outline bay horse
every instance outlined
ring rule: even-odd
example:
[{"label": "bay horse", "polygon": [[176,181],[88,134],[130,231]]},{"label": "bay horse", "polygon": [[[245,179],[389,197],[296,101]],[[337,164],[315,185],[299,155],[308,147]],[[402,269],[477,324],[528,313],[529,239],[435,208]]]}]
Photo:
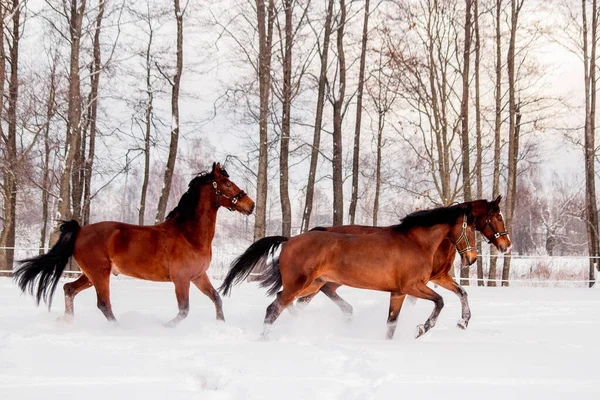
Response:
[{"label": "bay horse", "polygon": [[64,285],[65,305],[65,320],[70,322],[74,313],[74,297],[83,290],[94,286],[97,294],[97,306],[109,321],[116,322],[110,300],[109,284],[111,272],[141,279],[160,282],[173,282],[179,310],[177,316],[169,322],[168,326],[174,326],[187,317],[189,309],[189,291],[191,282],[215,304],[217,320],[224,320],[221,298],[210,282],[206,272],[211,261],[212,249],[211,245],[215,232],[217,211],[221,206],[248,216],[254,210],[254,201],[231,180],[227,172],[217,163],[213,163],[212,171],[200,174],[189,182],[188,190],[182,196],[178,204],[167,216],[165,222],[152,226],[143,226],[107,221],[81,226],[74,220],[64,222],[60,227],[61,234],[56,244],[45,254],[21,261],[21,265],[14,273],[14,278],[23,292],[27,291],[36,297],[37,305],[43,299],[50,309],[52,298],[61,275],[71,257],[76,261],[83,273],[78,279]]},{"label": "bay horse", "polygon": [[[500,210],[500,203],[503,196],[499,196],[492,202],[483,199],[462,204],[472,204],[472,213],[475,219],[474,228],[484,236],[487,242],[494,245],[501,253],[509,252],[512,245]],[[432,272],[429,280],[457,295],[461,302],[462,318],[457,325],[462,329],[466,329],[471,316],[466,292],[450,275],[450,271],[453,267],[456,254],[454,247],[449,240],[444,240],[435,252]],[[368,234],[382,230],[393,229],[393,227],[381,227],[354,225],[319,227],[311,229],[313,230],[353,234]],[[352,306],[337,294],[337,289],[342,285],[335,282],[328,282],[319,289],[336,304],[349,319],[352,314]],[[299,298],[298,303],[303,306],[307,305],[317,293]]]},{"label": "bay horse", "polygon": [[263,338],[267,338],[270,327],[284,309],[296,299],[316,293],[329,281],[352,287],[391,292],[387,338],[393,337],[400,308],[407,294],[434,302],[435,306],[433,312],[424,324],[417,327],[417,338],[433,327],[443,306],[443,298],[426,285],[431,275],[434,253],[445,238],[450,239],[458,251],[464,264],[472,264],[477,258],[476,248],[470,246],[476,242],[473,227],[472,205],[468,204],[414,212],[405,217],[400,224],[387,229],[363,235],[354,235],[323,231],[311,231],[289,238],[281,236],[266,237],[255,242],[239,257],[233,262],[225,279],[219,290],[224,294],[230,293],[233,285],[242,281],[259,265],[265,270],[257,279],[263,287],[268,287],[268,294],[278,296],[267,308],[264,324]]}]

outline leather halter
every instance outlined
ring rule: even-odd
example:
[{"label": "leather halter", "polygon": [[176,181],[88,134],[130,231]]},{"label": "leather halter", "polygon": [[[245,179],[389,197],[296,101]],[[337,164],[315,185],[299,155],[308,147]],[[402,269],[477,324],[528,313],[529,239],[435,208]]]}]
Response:
[{"label": "leather halter", "polygon": [[[472,250],[476,250],[476,247],[472,247],[469,242],[466,232],[467,226],[467,215],[465,214],[464,213],[462,227],[462,231],[461,235],[456,242],[453,242],[454,247],[455,247],[459,254],[460,255]],[[461,250],[458,248],[458,244],[463,240],[463,238],[466,243],[466,245],[465,249]]]},{"label": "leather halter", "polygon": [[493,244],[493,240],[500,238],[501,236],[505,236],[509,234],[508,233],[507,231],[500,232],[496,231],[492,225],[489,217],[488,217],[485,224],[490,228],[493,233],[493,237],[489,238],[485,235],[483,235],[488,243],[489,244]]},{"label": "leather halter", "polygon": [[[247,194],[242,190],[236,195],[234,197],[230,197],[228,196],[218,189],[218,186],[215,180],[211,183],[213,187],[217,196],[217,204],[218,202],[218,197],[221,196],[229,200],[234,205],[242,198]],[[234,207],[227,207],[230,211],[234,211]]]}]

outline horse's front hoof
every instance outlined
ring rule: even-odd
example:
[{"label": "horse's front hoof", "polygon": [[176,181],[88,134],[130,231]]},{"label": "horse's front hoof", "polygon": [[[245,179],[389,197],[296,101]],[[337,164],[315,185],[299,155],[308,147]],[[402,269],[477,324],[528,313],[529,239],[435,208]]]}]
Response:
[{"label": "horse's front hoof", "polygon": [[458,327],[463,330],[467,330],[466,329],[468,325],[468,321],[466,320],[459,320],[457,324]]},{"label": "horse's front hoof", "polygon": [[56,322],[62,324],[66,324],[68,325],[72,324],[74,317],[73,315],[65,314],[65,315],[58,317],[57,316]]},{"label": "horse's front hoof", "polygon": [[421,336],[426,332],[425,327],[423,324],[416,326],[415,338],[419,338]]}]

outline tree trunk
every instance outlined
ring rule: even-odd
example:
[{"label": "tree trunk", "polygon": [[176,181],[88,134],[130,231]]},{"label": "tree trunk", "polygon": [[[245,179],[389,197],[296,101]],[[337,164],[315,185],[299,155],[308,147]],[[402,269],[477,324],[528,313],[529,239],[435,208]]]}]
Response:
[{"label": "tree trunk", "polygon": [[337,39],[338,72],[339,80],[338,92],[333,104],[333,155],[332,159],[333,181],[333,226],[343,225],[343,150],[342,139],[343,107],[345,98],[346,80],[346,69],[345,56],[343,44],[344,31],[346,20],[346,9],[345,0],[340,0],[340,18],[338,26],[336,29]]},{"label": "tree trunk", "polygon": [[97,115],[99,80],[101,69],[100,33],[105,7],[106,0],[100,0],[98,14],[96,19],[93,43],[93,63],[91,67],[91,86],[89,107],[88,114],[88,120],[90,124],[89,133],[88,155],[84,166],[85,170],[84,175],[84,186],[83,221],[84,225],[89,223],[91,208],[91,182],[95,152],[96,123]]},{"label": "tree trunk", "polygon": [[[511,0],[511,18],[509,47],[507,55],[507,66],[509,85],[509,139],[508,162],[508,174],[506,204],[506,214],[505,223],[507,231],[511,231],[517,192],[516,182],[518,162],[518,144],[520,113],[519,106],[516,102],[516,90],[515,83],[516,79],[515,62],[515,47],[518,19],[519,12],[524,0]],[[508,280],[510,276],[510,266],[511,258],[509,254],[504,260],[502,275],[502,286],[509,286]]]},{"label": "tree trunk", "polygon": [[4,224],[2,232],[0,234],[0,247],[5,247],[4,254],[4,266],[0,265],[0,269],[12,269],[14,257],[16,215],[16,203],[18,186],[17,177],[18,176],[17,143],[16,139],[17,133],[17,109],[19,84],[18,65],[20,30],[20,2],[17,0],[13,0],[12,15],[12,32],[8,39],[12,41],[9,46],[10,52],[10,73],[8,100],[8,110],[7,114],[8,126],[8,135],[4,140],[6,147],[6,163],[7,167],[4,172]]},{"label": "tree trunk", "polygon": [[259,160],[257,182],[256,207],[254,231],[254,239],[255,241],[265,236],[266,230],[267,189],[268,143],[268,118],[270,90],[271,51],[273,23],[274,17],[274,0],[269,0],[268,9],[265,10],[265,0],[256,0],[258,29],[259,51],[259,65],[258,72],[260,99],[259,118]]},{"label": "tree trunk", "polygon": [[[496,53],[495,76],[495,113],[494,136],[494,149],[492,198],[496,198],[500,193],[499,179],[500,179],[501,124],[502,120],[501,115],[502,106],[501,101],[502,66],[501,49],[501,8],[502,0],[496,0],[495,31]],[[490,264],[488,276],[488,286],[496,287],[497,263],[497,251],[495,247],[491,245],[490,254]]]},{"label": "tree trunk", "polygon": [[329,45],[331,33],[334,0],[329,0],[328,3],[327,13],[325,22],[323,42],[323,48],[321,56],[321,67],[318,85],[317,104],[314,129],[313,140],[311,151],[310,165],[305,204],[302,223],[301,232],[306,232],[310,225],[310,220],[312,211],[314,194],[314,187],[316,179],[316,173],[320,144],[320,136],[322,124],[325,96],[325,92],[327,77],[327,68]]},{"label": "tree trunk", "polygon": [[291,236],[291,207],[288,188],[289,178],[289,168],[288,164],[289,154],[289,144],[291,129],[291,119],[290,118],[292,94],[291,86],[292,52],[293,43],[292,28],[293,6],[293,0],[285,0],[284,4],[285,8],[285,50],[283,64],[283,106],[282,127],[280,147],[280,199],[282,215],[282,235],[287,237]]},{"label": "tree trunk", "polygon": [[[466,6],[465,16],[464,41],[463,60],[462,83],[461,118],[462,171],[464,201],[472,201],[472,196],[470,178],[471,180],[470,159],[469,130],[469,120],[468,116],[469,104],[470,54],[471,48],[471,16],[472,0],[465,0]],[[469,266],[461,266],[461,285],[469,285]]]},{"label": "tree trunk", "polygon": [[163,186],[159,200],[155,221],[156,225],[164,220],[170,192],[173,174],[175,166],[177,154],[179,134],[179,99],[180,83],[183,65],[183,13],[180,8],[180,4],[179,0],[174,0],[174,10],[177,26],[177,46],[176,71],[171,83],[172,87],[171,105],[172,113],[172,118],[169,153],[163,181]]},{"label": "tree trunk", "polygon": [[364,15],[361,50],[359,76],[357,92],[357,104],[353,153],[352,176],[352,189],[351,200],[349,210],[349,214],[350,224],[355,224],[355,220],[358,197],[359,158],[361,125],[362,107],[363,93],[365,77],[366,51],[368,36],[369,0],[365,0]]},{"label": "tree trunk", "polygon": [[[479,23],[478,4],[479,0],[474,0],[473,4],[475,32],[475,102],[476,124],[476,166],[475,164],[477,187],[477,199],[483,199],[483,189],[482,166],[483,160],[482,139],[481,116],[480,91],[480,62],[481,58],[480,49],[480,38]],[[483,261],[481,256],[482,252],[482,241],[478,240],[477,251],[479,255],[477,259],[477,286],[484,286]]]},{"label": "tree trunk", "polygon": [[47,123],[44,129],[44,152],[42,178],[42,226],[40,234],[40,244],[39,255],[43,254],[45,251],[48,223],[49,210],[50,176],[50,157],[51,151],[49,135],[50,133],[50,123],[55,113],[56,78],[57,58],[55,56],[50,73],[49,95],[46,106],[46,117]]},{"label": "tree trunk", "polygon": [[[595,272],[598,261],[595,257],[599,256],[597,203],[595,189],[595,118],[596,96],[596,57],[597,35],[597,4],[596,0],[592,0],[592,16],[591,37],[588,38],[589,34],[587,18],[586,1],[582,0],[583,55],[584,59],[585,100],[584,151],[585,160],[586,194],[585,200],[586,206],[586,229],[588,241],[588,250],[590,258],[589,265],[589,273],[590,287],[594,286]],[[588,40],[591,47],[589,50]]]},{"label": "tree trunk", "polygon": [[[81,111],[81,100],[80,87],[79,64],[80,42],[82,27],[82,20],[86,5],[86,0],[81,0],[78,5],[77,0],[71,0],[70,17],[69,21],[71,45],[70,52],[69,93],[68,116],[69,119],[67,129],[66,154],[63,172],[60,183],[59,198],[57,216],[58,221],[71,219],[73,216],[70,203],[71,191],[70,185],[72,172],[77,173],[79,171],[73,171],[73,166],[76,153],[80,151],[79,147]],[[52,235],[51,244],[57,239],[57,231]]]},{"label": "tree trunk", "polygon": [[146,62],[145,66],[146,70],[146,85],[147,101],[145,113],[144,153],[144,172],[140,200],[140,204],[138,214],[138,225],[144,225],[147,192],[150,170],[150,153],[151,135],[153,108],[153,90],[151,78],[151,53],[153,37],[153,29],[149,16],[148,23],[148,41],[146,51]]}]

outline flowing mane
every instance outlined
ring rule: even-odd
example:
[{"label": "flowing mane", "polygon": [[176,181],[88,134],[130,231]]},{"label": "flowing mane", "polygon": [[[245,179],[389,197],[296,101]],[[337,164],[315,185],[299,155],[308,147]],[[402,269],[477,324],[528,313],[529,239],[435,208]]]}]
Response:
[{"label": "flowing mane", "polygon": [[392,226],[392,230],[400,232],[406,232],[416,227],[429,227],[438,224],[454,224],[458,218],[466,213],[469,214],[469,222],[472,222],[470,207],[466,204],[460,204],[451,206],[417,211],[407,215],[402,219],[400,224]]},{"label": "flowing mane", "polygon": [[[214,174],[211,172],[202,172],[190,181],[188,185],[188,190],[183,194],[175,208],[169,212],[165,219],[166,220],[174,219],[178,222],[188,221],[194,217],[199,199],[200,187],[206,184],[211,184],[214,178]],[[228,173],[223,169],[221,169],[221,174],[227,177],[229,177]]]}]

